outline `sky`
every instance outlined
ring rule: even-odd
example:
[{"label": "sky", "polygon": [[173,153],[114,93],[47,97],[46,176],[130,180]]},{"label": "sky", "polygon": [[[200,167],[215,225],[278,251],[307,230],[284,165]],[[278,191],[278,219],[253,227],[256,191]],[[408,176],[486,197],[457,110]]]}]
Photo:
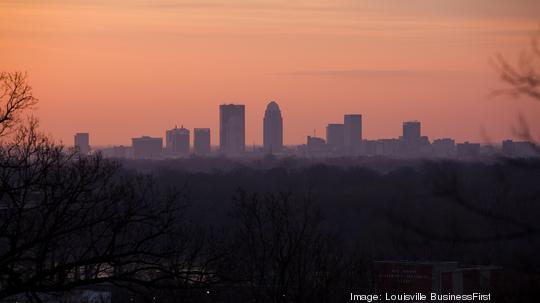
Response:
[{"label": "sky", "polygon": [[497,52],[513,61],[529,46],[531,33],[540,27],[540,1],[534,0],[308,0],[64,0],[0,0],[0,71],[26,71],[39,103],[33,113],[40,119],[42,129],[56,139],[71,145],[75,132],[90,132],[92,146],[131,144],[131,138],[146,135],[163,137],[166,129],[182,125],[187,128],[210,127],[212,131],[212,144],[218,144],[219,122],[219,105],[225,103],[246,104],[246,144],[260,144],[262,140],[262,120],[267,103],[274,100],[280,105],[284,121],[284,140],[286,144],[304,144],[307,135],[325,136],[325,124],[342,122],[345,113],[359,113],[363,115],[364,138],[370,139],[399,137],[403,120],[418,120],[422,122],[422,133],[433,139],[451,136],[459,142],[468,141],[496,142],[512,137],[519,113],[528,120],[534,133],[540,134],[540,102],[525,98],[490,97],[490,92],[505,86],[498,78],[490,61]]}]

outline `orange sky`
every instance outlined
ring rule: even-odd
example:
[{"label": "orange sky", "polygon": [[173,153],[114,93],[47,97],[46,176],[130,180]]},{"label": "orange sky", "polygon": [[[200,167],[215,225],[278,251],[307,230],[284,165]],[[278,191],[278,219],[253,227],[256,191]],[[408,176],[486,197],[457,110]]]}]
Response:
[{"label": "orange sky", "polygon": [[130,144],[130,138],[142,135],[163,136],[165,129],[182,125],[189,128],[210,126],[214,145],[218,142],[218,105],[222,103],[246,103],[247,144],[261,143],[264,108],[270,100],[276,100],[282,109],[286,144],[302,143],[314,129],[322,136],[326,124],[340,122],[344,113],[362,113],[364,117],[364,137],[369,138],[387,138],[400,136],[402,120],[422,121],[422,133],[432,138],[453,137],[460,141],[469,140],[482,141],[485,133],[494,142],[510,136],[518,114],[523,113],[531,123],[536,134],[540,133],[540,103],[528,99],[488,98],[490,90],[502,87],[488,61],[498,51],[511,59],[528,46],[530,32],[537,28],[540,17],[540,0],[438,0],[272,0],[84,0],[76,1],[0,0],[0,70],[26,70],[40,102],[36,111],[44,131],[71,145],[74,132],[89,131],[92,145]]}]

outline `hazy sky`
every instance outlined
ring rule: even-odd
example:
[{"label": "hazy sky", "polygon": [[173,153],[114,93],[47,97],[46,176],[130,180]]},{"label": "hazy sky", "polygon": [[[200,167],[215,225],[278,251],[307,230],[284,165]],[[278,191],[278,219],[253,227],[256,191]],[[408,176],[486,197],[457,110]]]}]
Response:
[{"label": "hazy sky", "polygon": [[286,144],[304,143],[306,134],[325,135],[325,124],[342,122],[344,112],[364,114],[364,136],[368,138],[388,138],[400,136],[403,120],[421,120],[423,133],[431,138],[453,137],[459,140],[483,140],[485,134],[494,142],[510,136],[518,114],[523,113],[533,125],[536,134],[540,133],[540,103],[528,99],[488,98],[489,91],[502,87],[488,61],[497,51],[511,59],[528,47],[531,32],[540,26],[540,1],[536,0],[271,0],[106,0],[52,1],[40,0],[12,1],[0,0],[0,70],[26,70],[40,102],[36,111],[43,130],[71,145],[74,132],[89,131],[93,145],[130,144],[130,138],[142,135],[163,136],[165,129],[182,125],[188,128],[211,127],[213,144],[218,142],[218,106],[222,103],[246,103],[247,144],[262,143],[262,119],[266,103],[275,99],[282,109]]}]

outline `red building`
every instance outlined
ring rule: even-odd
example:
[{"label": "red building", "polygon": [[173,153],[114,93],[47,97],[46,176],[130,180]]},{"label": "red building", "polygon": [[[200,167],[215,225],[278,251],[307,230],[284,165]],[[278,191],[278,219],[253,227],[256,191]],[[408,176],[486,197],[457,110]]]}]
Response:
[{"label": "red building", "polygon": [[499,274],[501,268],[490,266],[480,266],[464,267],[459,265],[458,262],[421,262],[399,261],[377,261],[375,264],[375,284],[378,291],[389,293],[429,293],[434,292],[458,294],[462,294],[476,292],[489,289],[495,279]]}]

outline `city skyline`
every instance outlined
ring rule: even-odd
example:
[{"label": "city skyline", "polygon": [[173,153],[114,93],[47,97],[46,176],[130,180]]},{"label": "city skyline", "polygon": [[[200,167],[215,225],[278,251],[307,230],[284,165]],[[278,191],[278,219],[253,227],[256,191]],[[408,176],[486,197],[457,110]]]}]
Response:
[{"label": "city skyline", "polygon": [[[280,149],[268,151],[272,153],[279,152],[281,147],[306,145],[306,137],[321,138],[330,146],[355,147],[363,141],[374,141],[392,139],[402,139],[408,144],[415,144],[423,140],[434,141],[451,139],[457,142],[466,143],[472,142],[497,146],[508,140],[523,141],[521,137],[510,136],[498,141],[477,141],[465,139],[461,141],[446,135],[435,137],[425,134],[425,126],[418,119],[412,119],[399,122],[400,130],[397,136],[380,138],[365,138],[363,134],[364,124],[364,114],[342,113],[342,123],[328,122],[322,122],[325,126],[322,132],[317,133],[317,129],[313,129],[311,133],[305,133],[303,142],[295,143],[288,143],[283,139],[287,137],[283,125],[282,112],[279,105],[276,101],[270,101],[265,106],[266,110],[261,120],[263,126],[262,131],[259,135],[260,144],[249,144],[245,137],[246,132],[252,127],[245,122],[245,116],[248,111],[245,104],[233,103],[224,103],[219,105],[219,127],[215,131],[208,127],[189,127],[185,128],[183,124],[164,131],[165,135],[150,135],[146,131],[129,139],[133,144],[133,139],[148,138],[161,139],[163,143],[163,150],[181,154],[186,154],[195,150],[196,131],[206,132],[203,144],[215,147],[224,154],[235,154],[247,151],[250,146],[262,147],[266,152],[265,136],[272,137],[278,135],[274,132],[280,132],[279,137],[271,139],[281,141]],[[78,146],[79,137],[84,135],[85,146],[89,145],[97,148],[126,145],[116,143],[103,145],[95,144],[89,144],[89,132],[76,132],[73,146]],[[233,150],[227,151],[228,134],[232,129],[233,136],[240,136],[233,139],[233,145],[238,145]],[[267,122],[267,118],[280,120],[269,123],[273,129],[267,134],[264,127]],[[216,132],[218,139],[212,140],[211,132]],[[228,120],[233,118],[233,124],[229,125]],[[177,145],[182,145],[179,151]],[[202,150],[208,150],[205,145]],[[179,133],[182,138],[176,137]],[[273,116],[275,111],[278,116]],[[178,140],[183,141],[178,144]],[[272,124],[279,123],[277,126]],[[214,141],[218,140],[217,145]]]},{"label": "city skyline", "polygon": [[491,301],[498,303],[535,302],[540,295],[540,118],[540,0],[5,0],[0,0],[0,303],[156,303],[199,302],[294,303]]},{"label": "city skyline", "polygon": [[245,123],[246,106],[242,104],[220,104],[219,109],[219,146],[211,148],[211,128],[193,128],[193,138],[189,128],[175,126],[165,131],[165,138],[144,135],[132,138],[132,146],[92,147],[89,143],[89,133],[77,133],[74,137],[74,146],[80,150],[82,154],[89,154],[90,150],[102,152],[105,157],[147,159],[167,159],[197,155],[205,156],[218,155],[238,157],[237,156],[274,154],[283,156],[318,157],[353,156],[379,156],[405,158],[444,158],[475,159],[501,156],[518,157],[532,157],[537,156],[533,141],[505,139],[500,142],[485,144],[470,141],[458,142],[453,138],[447,136],[431,138],[422,132],[422,122],[417,120],[402,121],[401,136],[390,138],[364,139],[362,131],[364,127],[362,114],[343,113],[343,123],[327,123],[325,137],[318,137],[315,130],[312,136],[307,134],[305,144],[289,145],[282,143],[285,135],[283,119],[279,104],[275,101],[270,101],[267,105],[262,121],[263,127],[263,145],[246,146],[245,133],[251,127]]},{"label": "city skyline", "polygon": [[[365,138],[389,138],[398,136],[401,121],[416,119],[424,121],[426,134],[432,137],[450,136],[459,141],[485,141],[487,135],[493,142],[511,137],[518,116],[521,112],[530,123],[533,133],[540,132],[540,108],[527,98],[517,101],[509,97],[489,98],[490,92],[503,86],[489,61],[498,53],[514,59],[529,45],[530,33],[538,28],[538,20],[534,13],[540,10],[540,2],[531,0],[505,1],[501,0],[485,1],[445,0],[437,1],[417,0],[406,5],[395,1],[312,0],[292,3],[280,0],[264,0],[257,4],[247,0],[211,1],[202,5],[193,0],[109,1],[87,0],[69,4],[64,1],[0,1],[0,67],[4,70],[28,71],[30,82],[40,100],[36,113],[45,132],[64,142],[70,142],[73,133],[82,130],[92,132],[96,145],[129,144],[129,138],[145,133],[155,137],[178,122],[191,126],[218,129],[218,113],[213,109],[224,100],[247,104],[246,123],[253,126],[246,133],[246,144],[262,144],[260,121],[268,99],[277,99],[288,118],[286,144],[300,144],[313,129],[323,134],[327,121],[340,122],[342,112],[363,112],[368,122],[363,132]],[[212,136],[212,144],[216,146],[219,136]]]}]

